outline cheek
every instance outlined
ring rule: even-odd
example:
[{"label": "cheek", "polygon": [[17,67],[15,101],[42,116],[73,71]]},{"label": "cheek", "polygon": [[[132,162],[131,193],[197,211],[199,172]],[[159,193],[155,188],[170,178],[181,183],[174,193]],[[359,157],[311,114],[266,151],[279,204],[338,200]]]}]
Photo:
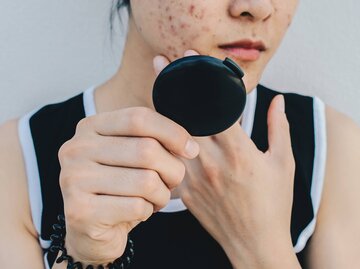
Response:
[{"label": "cheek", "polygon": [[296,7],[296,5],[292,6],[292,5],[287,6],[281,5],[283,6],[275,6],[274,11],[274,15],[276,23],[276,28],[280,35],[283,35],[289,27],[291,25],[294,14]]},{"label": "cheek", "polygon": [[202,35],[209,35],[210,27],[206,25],[206,9],[205,7],[192,2],[186,4],[179,1],[180,3],[175,5],[175,4],[163,7],[158,17],[156,27],[160,39],[159,46],[163,48],[165,54],[169,56],[169,57],[178,58],[181,52],[192,47]]}]

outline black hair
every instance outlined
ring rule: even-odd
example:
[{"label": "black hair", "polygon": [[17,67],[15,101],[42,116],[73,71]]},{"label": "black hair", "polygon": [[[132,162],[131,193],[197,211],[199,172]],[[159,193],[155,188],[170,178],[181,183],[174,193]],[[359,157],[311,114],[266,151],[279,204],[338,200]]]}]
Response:
[{"label": "black hair", "polygon": [[125,7],[130,11],[130,0],[112,0],[112,1],[109,20],[110,24],[110,28],[111,34],[113,31],[113,27],[116,14],[121,21],[120,10]]}]

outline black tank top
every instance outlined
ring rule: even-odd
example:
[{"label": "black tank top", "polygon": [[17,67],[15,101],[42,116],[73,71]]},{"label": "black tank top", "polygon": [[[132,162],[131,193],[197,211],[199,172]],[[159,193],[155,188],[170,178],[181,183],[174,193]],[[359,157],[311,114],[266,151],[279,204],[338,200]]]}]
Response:
[{"label": "black tank top", "polygon": [[[48,251],[52,229],[52,224],[56,222],[56,218],[59,213],[63,213],[63,201],[59,184],[60,165],[58,159],[58,151],[62,144],[74,135],[77,123],[83,118],[96,113],[93,97],[94,86],[84,92],[61,103],[48,105],[29,113],[19,120],[19,134],[24,156],[28,180],[30,202],[33,222],[39,234],[39,241],[43,249],[45,268],[51,268],[55,259],[55,255]],[[291,220],[291,235],[294,249],[304,269],[303,255],[305,247],[315,228],[316,216],[320,201],[324,176],[326,149],[325,115],[323,102],[316,97],[311,97],[285,92],[286,114],[290,124],[292,147],[296,164],[294,187],[294,196]],[[170,202],[167,207],[133,229],[130,234],[135,244],[135,255],[133,265],[129,268],[138,269],[150,268],[163,269],[179,269],[188,268],[227,269],[232,267],[222,248],[206,231],[184,205],[181,200],[177,199]],[[250,93],[243,116],[242,126],[257,146],[260,151],[266,151],[268,147],[267,126],[267,111],[273,97],[280,93],[259,85],[256,89]]]}]

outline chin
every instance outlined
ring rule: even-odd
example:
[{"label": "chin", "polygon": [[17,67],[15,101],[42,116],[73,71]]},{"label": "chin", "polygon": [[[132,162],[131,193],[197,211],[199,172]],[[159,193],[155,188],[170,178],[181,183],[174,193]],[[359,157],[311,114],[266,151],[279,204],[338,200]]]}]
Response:
[{"label": "chin", "polygon": [[251,92],[252,90],[256,88],[259,83],[260,79],[260,76],[255,78],[253,77],[247,76],[245,72],[245,75],[243,79],[247,93]]}]

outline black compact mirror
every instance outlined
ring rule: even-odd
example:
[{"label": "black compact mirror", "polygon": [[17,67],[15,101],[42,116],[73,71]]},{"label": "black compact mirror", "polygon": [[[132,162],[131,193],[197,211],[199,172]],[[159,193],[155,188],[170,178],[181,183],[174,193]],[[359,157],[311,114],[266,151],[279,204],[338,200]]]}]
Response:
[{"label": "black compact mirror", "polygon": [[156,111],[181,125],[193,136],[207,136],[216,134],[225,130],[238,121],[244,109],[246,101],[246,90],[242,78],[244,74],[237,64],[227,57],[224,61],[208,56],[188,56],[177,60],[169,64],[158,76],[153,87],[153,101]]}]

